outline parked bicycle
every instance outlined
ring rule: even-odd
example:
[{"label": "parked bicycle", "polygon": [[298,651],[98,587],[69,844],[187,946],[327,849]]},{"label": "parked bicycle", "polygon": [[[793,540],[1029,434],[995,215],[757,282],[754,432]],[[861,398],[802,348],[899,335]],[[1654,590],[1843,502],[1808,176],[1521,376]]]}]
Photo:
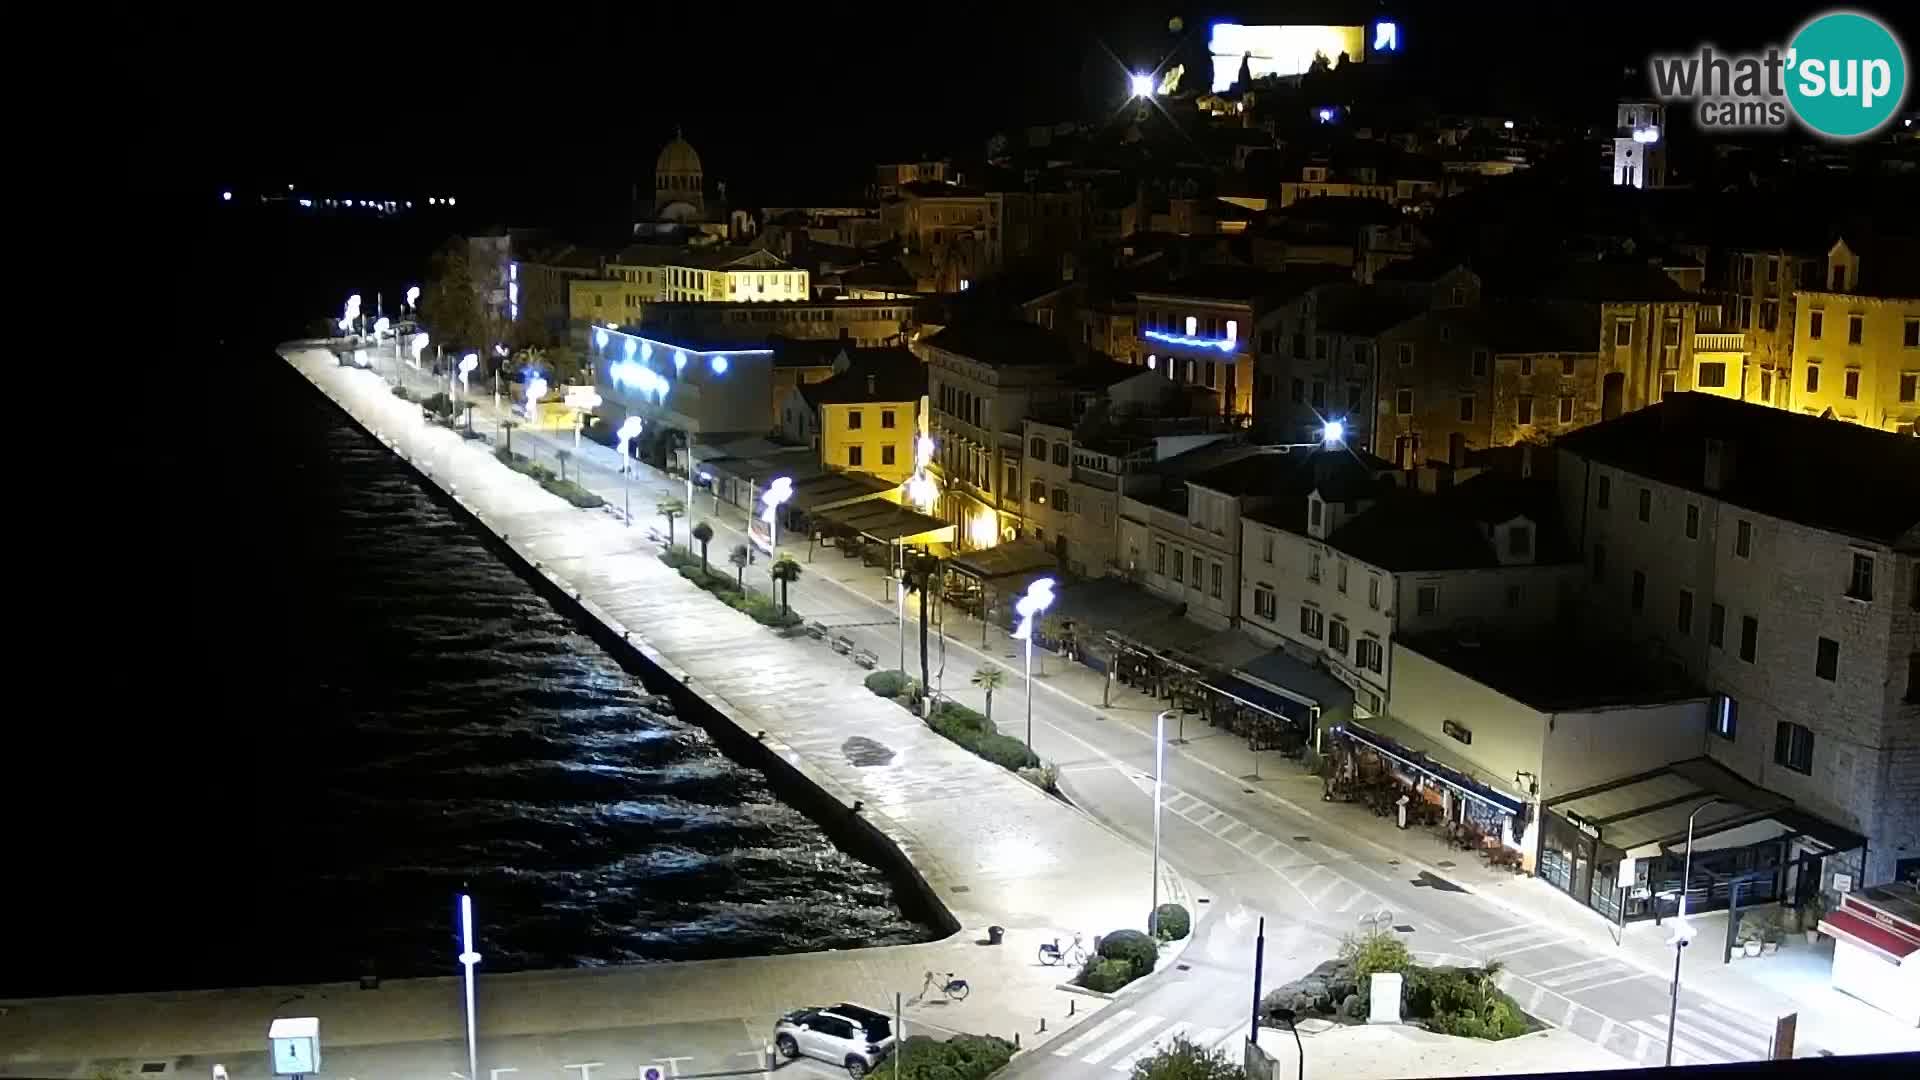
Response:
[{"label": "parked bicycle", "polygon": [[957,1001],[963,1000],[970,994],[970,987],[965,980],[957,978],[951,973],[938,973],[930,971],[926,973],[921,991],[913,997],[916,1002],[925,1000],[931,991],[938,989],[947,999]]},{"label": "parked bicycle", "polygon": [[1362,915],[1358,918],[1358,922],[1362,928],[1373,933],[1385,933],[1391,930],[1394,924],[1393,912],[1389,909],[1381,909],[1374,912]]},{"label": "parked bicycle", "polygon": [[1064,963],[1070,966],[1076,966],[1084,963],[1087,956],[1080,933],[1076,932],[1070,945],[1063,949],[1058,938],[1039,946],[1038,957],[1040,963],[1045,966],[1056,966]]}]

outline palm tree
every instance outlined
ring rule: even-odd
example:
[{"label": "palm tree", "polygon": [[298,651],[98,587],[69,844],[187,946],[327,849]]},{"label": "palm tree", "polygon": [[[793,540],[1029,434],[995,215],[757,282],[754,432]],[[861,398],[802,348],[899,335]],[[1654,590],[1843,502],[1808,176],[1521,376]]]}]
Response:
[{"label": "palm tree", "polygon": [[801,577],[803,572],[802,566],[789,556],[782,555],[771,566],[769,572],[771,579],[780,585],[782,614],[790,613],[789,597],[790,585]]},{"label": "palm tree", "polygon": [[939,558],[925,552],[909,553],[905,560],[907,573],[902,586],[908,593],[919,593],[919,646],[922,688],[930,685],[929,640],[930,596],[940,581],[941,565]]},{"label": "palm tree", "polygon": [[996,666],[984,666],[976,669],[971,678],[972,685],[982,688],[985,692],[985,713],[987,720],[991,723],[992,698],[995,691],[1003,686],[1006,678],[1004,670]]},{"label": "palm tree", "polygon": [[737,583],[744,593],[744,569],[751,561],[751,554],[746,544],[738,544],[733,547],[728,556],[728,561],[736,567],[737,577]]},{"label": "palm tree", "polygon": [[546,367],[546,356],[544,350],[536,346],[529,346],[521,350],[517,355],[522,373],[527,374],[544,371]]},{"label": "palm tree", "polygon": [[701,552],[703,580],[711,575],[708,566],[708,546],[714,535],[714,530],[708,522],[702,521],[694,526],[690,531],[690,539],[699,543]]},{"label": "palm tree", "polygon": [[566,472],[567,463],[570,459],[572,455],[570,451],[565,449],[556,450],[556,460],[559,466],[560,474],[560,479],[563,483],[567,481]]},{"label": "palm tree", "polygon": [[674,523],[676,518],[686,512],[686,506],[680,498],[670,497],[658,501],[656,505],[656,512],[667,519],[669,530],[669,536],[668,549],[672,548],[674,541]]}]

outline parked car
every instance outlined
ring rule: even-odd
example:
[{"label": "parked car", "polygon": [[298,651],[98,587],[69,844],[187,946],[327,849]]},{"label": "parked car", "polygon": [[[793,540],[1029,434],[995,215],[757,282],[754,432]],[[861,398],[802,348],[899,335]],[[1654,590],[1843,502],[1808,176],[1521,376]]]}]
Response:
[{"label": "parked car", "polygon": [[854,1080],[864,1077],[894,1048],[895,1038],[889,1018],[885,1014],[857,1005],[843,1003],[830,1006],[805,1008],[786,1013],[774,1026],[775,1046],[784,1058],[791,1059],[803,1055],[843,1066]]}]

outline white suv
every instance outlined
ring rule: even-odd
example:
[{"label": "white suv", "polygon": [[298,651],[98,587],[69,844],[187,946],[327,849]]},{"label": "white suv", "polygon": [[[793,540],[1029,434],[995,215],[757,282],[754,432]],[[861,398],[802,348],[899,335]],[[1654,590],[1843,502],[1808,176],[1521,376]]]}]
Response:
[{"label": "white suv", "polygon": [[842,1003],[838,1005],[800,1009],[784,1015],[775,1025],[775,1046],[784,1058],[793,1059],[803,1054],[844,1066],[854,1080],[864,1077],[894,1048],[895,1039],[888,1016],[860,1006]]}]

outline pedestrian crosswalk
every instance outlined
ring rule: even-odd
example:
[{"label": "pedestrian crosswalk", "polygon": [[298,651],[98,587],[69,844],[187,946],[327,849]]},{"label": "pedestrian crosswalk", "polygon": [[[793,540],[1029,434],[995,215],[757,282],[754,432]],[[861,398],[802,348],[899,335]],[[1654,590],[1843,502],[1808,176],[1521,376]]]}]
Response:
[{"label": "pedestrian crosswalk", "polygon": [[[1309,852],[1261,830],[1234,815],[1187,792],[1165,786],[1163,793],[1162,810],[1184,819],[1262,865],[1293,887],[1307,904],[1320,911],[1336,914],[1370,912],[1387,906],[1379,895],[1334,869],[1330,865],[1352,860],[1349,854],[1317,846]],[[1150,779],[1136,774],[1135,782],[1150,788]]]},{"label": "pedestrian crosswalk", "polygon": [[1170,1045],[1176,1037],[1184,1037],[1200,1047],[1211,1047],[1227,1034],[1227,1029],[1171,1020],[1164,1016],[1124,1008],[1053,1049],[1053,1056],[1077,1059],[1085,1065],[1104,1066],[1117,1073],[1129,1073],[1136,1062]]},{"label": "pedestrian crosswalk", "polygon": [[[1690,1007],[1683,1006],[1673,1018],[1674,1064],[1708,1064],[1766,1059],[1772,1047],[1772,1032],[1761,1022],[1703,1002]],[[1614,1041],[1632,1044],[1633,1052],[1628,1054],[1651,1066],[1664,1062],[1669,1022],[1669,1015],[1665,1012],[1635,1020],[1623,1028]],[[1617,1052],[1622,1052],[1618,1046],[1609,1046]]]}]

